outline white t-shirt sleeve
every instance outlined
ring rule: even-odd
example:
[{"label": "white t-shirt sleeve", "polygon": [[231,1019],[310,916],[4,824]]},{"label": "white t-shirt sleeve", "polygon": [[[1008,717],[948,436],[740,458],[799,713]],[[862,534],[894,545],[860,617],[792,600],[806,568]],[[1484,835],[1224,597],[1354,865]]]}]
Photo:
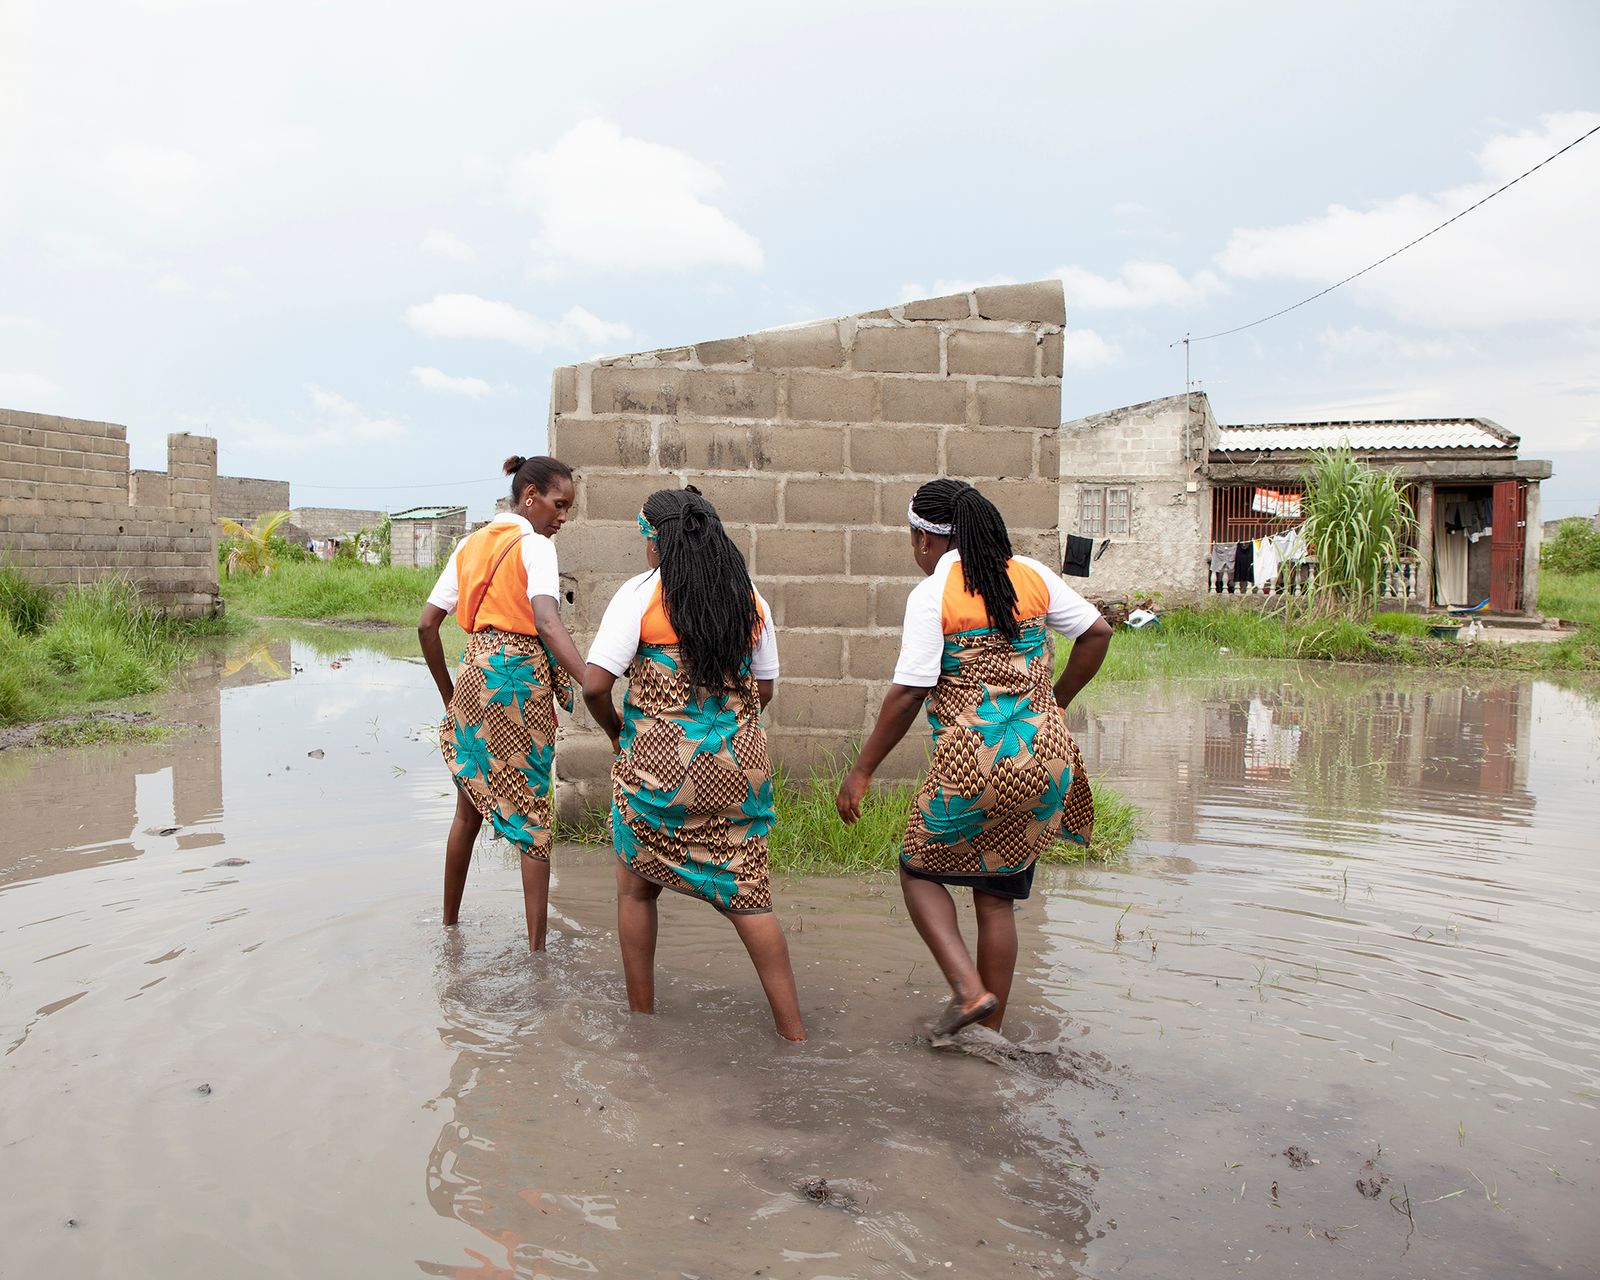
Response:
[{"label": "white t-shirt sleeve", "polygon": [[758,590],[756,596],[762,622],[760,633],[751,660],[751,673],[758,680],[776,679],[779,674],[779,658],[774,626],[770,608]]},{"label": "white t-shirt sleeve", "polygon": [[907,599],[903,622],[901,647],[893,675],[893,683],[914,688],[931,688],[937,684],[941,673],[944,645],[941,608],[944,580],[947,575],[935,573],[914,588]]},{"label": "white t-shirt sleeve", "polygon": [[457,550],[453,551],[428,598],[428,602],[448,614],[454,611],[459,600],[459,587],[457,562],[459,551],[459,543]]},{"label": "white t-shirt sleeve", "polygon": [[1040,574],[1048,588],[1049,602],[1045,621],[1048,627],[1059,634],[1074,639],[1088,631],[1102,616],[1098,609],[1078,593],[1050,568],[1037,560],[1027,557],[1016,557]]},{"label": "white t-shirt sleeve", "polygon": [[552,539],[536,533],[523,537],[521,544],[523,561],[528,582],[528,595],[530,600],[541,595],[547,595],[559,600],[561,596],[557,556]]},{"label": "white t-shirt sleeve", "polygon": [[641,624],[651,596],[649,581],[655,574],[637,575],[620,587],[608,604],[588,653],[587,662],[621,677],[627,670],[639,650]]}]

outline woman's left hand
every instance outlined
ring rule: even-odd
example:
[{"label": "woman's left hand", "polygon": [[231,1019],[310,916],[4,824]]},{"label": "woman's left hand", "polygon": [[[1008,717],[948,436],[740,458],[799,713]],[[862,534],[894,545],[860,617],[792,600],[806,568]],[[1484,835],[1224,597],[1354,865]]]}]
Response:
[{"label": "woman's left hand", "polygon": [[872,776],[861,771],[857,768],[852,768],[845,776],[836,798],[836,807],[842,821],[847,825],[852,825],[859,820],[862,801],[872,782]]}]

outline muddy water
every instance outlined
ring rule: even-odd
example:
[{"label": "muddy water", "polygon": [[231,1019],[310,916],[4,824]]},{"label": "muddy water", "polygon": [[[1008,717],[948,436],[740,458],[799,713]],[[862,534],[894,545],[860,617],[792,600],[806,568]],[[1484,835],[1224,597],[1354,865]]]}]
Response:
[{"label": "muddy water", "polygon": [[169,742],[98,751],[0,755],[0,1180],[0,1274],[79,1276],[1225,1276],[1594,1275],[1600,1174],[1600,836],[1600,714],[1594,692],[1529,681],[1477,686],[1272,668],[1249,678],[1101,695],[1074,725],[1093,768],[1145,805],[1151,834],[1124,869],[1057,874],[1020,911],[1024,959],[1005,1041],[934,1052],[910,1034],[940,986],[887,885],[810,880],[781,888],[813,1039],[798,1048],[771,1039],[759,991],[728,926],[692,901],[663,902],[661,1016],[632,1020],[620,1011],[608,858],[595,850],[559,850],[552,951],[537,960],[522,952],[515,867],[485,845],[457,934],[438,928],[439,853],[451,803],[427,726],[435,711],[419,668],[323,641],[261,644],[201,672],[170,709],[191,728]]}]

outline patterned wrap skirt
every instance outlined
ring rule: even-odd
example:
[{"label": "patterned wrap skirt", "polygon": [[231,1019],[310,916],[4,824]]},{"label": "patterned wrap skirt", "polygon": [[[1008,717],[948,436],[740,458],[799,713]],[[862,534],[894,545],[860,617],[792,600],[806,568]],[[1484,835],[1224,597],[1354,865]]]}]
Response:
[{"label": "patterned wrap skirt", "polygon": [[616,855],[636,874],[663,887],[703,899],[725,913],[758,913],[772,909],[766,840],[776,816],[772,776],[756,681],[747,673],[737,689],[716,695],[692,688],[683,671],[678,645],[642,645],[630,669],[619,754],[613,765],[612,833]]},{"label": "patterned wrap skirt", "polygon": [[1093,834],[1092,799],[1079,754],[1052,695],[1053,647],[1041,619],[1023,620],[1016,642],[986,627],[946,636],[940,679],[927,699],[927,713],[935,735],[929,775],[918,791],[904,837],[901,862],[911,873],[955,883],[1022,874],[1058,837],[1086,845]]},{"label": "patterned wrap skirt", "polygon": [[547,861],[552,840],[551,789],[556,733],[555,700],[570,712],[573,702],[570,683],[538,637],[489,628],[470,635],[456,674],[452,701],[440,729],[441,750],[458,786],[494,830],[528,856]]}]

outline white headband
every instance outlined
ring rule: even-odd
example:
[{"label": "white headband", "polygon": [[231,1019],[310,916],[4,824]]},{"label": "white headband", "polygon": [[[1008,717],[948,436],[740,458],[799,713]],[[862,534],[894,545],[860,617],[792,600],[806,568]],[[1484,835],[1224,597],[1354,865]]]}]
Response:
[{"label": "white headband", "polygon": [[951,525],[932,522],[924,519],[917,514],[908,503],[908,520],[911,525],[928,533],[945,537],[951,536],[953,529]]}]

